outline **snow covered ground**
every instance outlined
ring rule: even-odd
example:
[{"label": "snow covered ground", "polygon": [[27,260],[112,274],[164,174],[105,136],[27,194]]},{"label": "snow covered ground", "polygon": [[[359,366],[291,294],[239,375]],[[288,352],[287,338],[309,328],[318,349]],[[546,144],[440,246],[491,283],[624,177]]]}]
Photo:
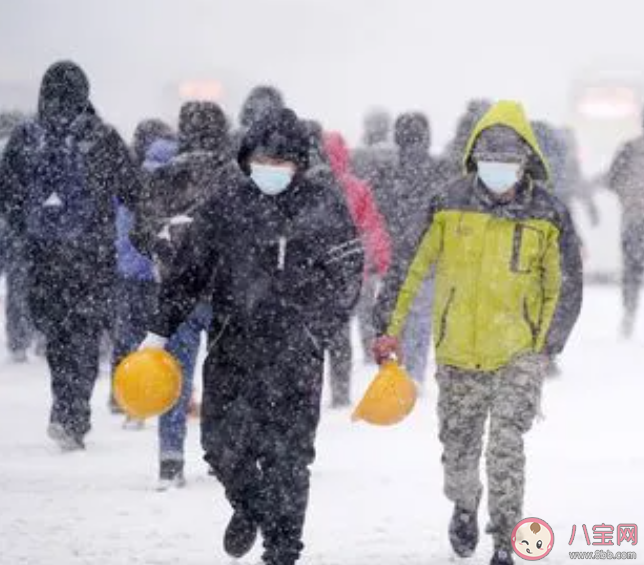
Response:
[{"label": "snow covered ground", "polygon": [[[198,427],[193,421],[189,441],[188,487],[183,491],[156,493],[156,428],[151,422],[143,432],[123,431],[120,419],[107,413],[107,378],[102,378],[96,390],[94,428],[85,453],[60,454],[45,436],[49,391],[46,369],[41,360],[25,366],[13,366],[6,360],[3,346],[0,355],[0,565],[218,565],[231,563],[221,548],[221,539],[230,511],[219,485],[206,474],[198,443]],[[568,563],[568,550],[595,551],[585,543],[581,525],[586,524],[592,537],[593,525],[635,523],[644,528],[644,313],[637,338],[624,344],[616,337],[621,311],[617,288],[590,288],[587,293],[582,319],[563,362],[564,376],[548,382],[544,398],[545,421],[537,423],[527,439],[528,478],[525,514],[545,519],[555,531],[555,548],[543,563]],[[442,495],[441,449],[436,437],[435,388],[432,383],[413,415],[399,427],[384,430],[351,424],[348,412],[325,411],[318,442],[318,458],[313,471],[311,503],[306,532],[307,549],[301,563],[315,565],[436,565],[449,562],[451,554],[445,531],[452,508]],[[485,535],[476,557],[465,562],[476,565],[489,562],[491,544]],[[372,375],[373,368],[358,367],[355,386],[357,396]],[[608,549],[637,551],[639,559],[630,563],[644,563],[644,546],[625,544]],[[257,550],[241,565],[253,565],[260,560]],[[573,524],[578,527],[574,545],[568,546]],[[481,526],[485,525],[485,512],[481,512]]]}]

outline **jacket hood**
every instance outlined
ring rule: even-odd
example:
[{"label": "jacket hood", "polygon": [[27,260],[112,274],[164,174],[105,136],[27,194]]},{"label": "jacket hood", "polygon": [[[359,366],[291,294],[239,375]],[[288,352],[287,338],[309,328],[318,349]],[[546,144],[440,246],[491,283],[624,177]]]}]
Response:
[{"label": "jacket hood", "polygon": [[367,114],[364,119],[364,126],[363,141],[365,145],[370,146],[376,145],[382,143],[388,143],[392,128],[392,118],[389,112],[383,109],[374,109]]},{"label": "jacket hood", "polygon": [[336,132],[326,133],[324,137],[324,143],[326,152],[329,159],[332,170],[338,176],[343,176],[349,173],[350,165],[350,153],[345,140],[342,135]]},{"label": "jacket hood", "polygon": [[203,151],[217,153],[230,151],[229,123],[224,112],[216,103],[205,101],[192,101],[184,104],[180,110],[179,125],[179,152],[183,153],[195,151]]},{"label": "jacket hood", "polygon": [[293,111],[289,109],[283,109],[268,114],[254,124],[244,137],[238,156],[238,161],[241,168],[246,174],[250,174],[249,162],[253,155],[257,154],[294,163],[301,170],[306,170],[309,166],[309,153],[310,145],[309,136],[306,128]]},{"label": "jacket hood", "polygon": [[417,149],[429,152],[431,141],[431,131],[429,121],[425,115],[421,113],[406,113],[399,116],[396,121],[394,129],[394,136],[396,144],[401,150],[412,149]]},{"label": "jacket hood", "polygon": [[147,152],[151,148],[152,144],[158,140],[164,140],[171,141],[176,139],[176,135],[170,126],[160,119],[147,119],[140,122],[137,126],[133,135],[132,148],[133,157],[136,165],[141,166],[146,158]]},{"label": "jacket hood", "polygon": [[69,61],[62,61],[52,64],[45,73],[41,83],[39,98],[38,114],[41,120],[52,123],[69,124],[90,107],[89,95],[90,91],[89,81],[85,73],[76,63]]},{"label": "jacket hood", "polygon": [[283,97],[280,91],[274,87],[270,86],[258,86],[251,91],[242,108],[240,116],[240,123],[243,127],[248,128],[252,126],[265,115],[270,112],[283,109],[285,107]]},{"label": "jacket hood", "polygon": [[465,172],[470,173],[476,169],[472,158],[476,143],[478,139],[484,131],[497,126],[507,127],[514,131],[527,145],[530,149],[532,154],[528,168],[529,174],[536,180],[549,181],[550,177],[549,166],[537,140],[536,136],[521,104],[513,101],[500,101],[491,108],[476,125],[467,143],[464,154],[463,164]]}]

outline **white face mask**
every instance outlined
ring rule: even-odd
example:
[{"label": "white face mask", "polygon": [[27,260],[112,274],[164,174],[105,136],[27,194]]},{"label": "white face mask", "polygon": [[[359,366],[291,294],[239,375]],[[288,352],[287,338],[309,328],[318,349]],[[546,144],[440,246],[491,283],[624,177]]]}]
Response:
[{"label": "white face mask", "polygon": [[286,190],[292,182],[294,174],[293,170],[287,166],[269,165],[257,163],[251,163],[251,178],[261,192],[269,196],[274,196]]},{"label": "white face mask", "polygon": [[478,161],[477,166],[478,176],[485,186],[492,192],[496,194],[502,194],[512,189],[521,179],[522,165],[518,163],[514,163],[491,161]]}]

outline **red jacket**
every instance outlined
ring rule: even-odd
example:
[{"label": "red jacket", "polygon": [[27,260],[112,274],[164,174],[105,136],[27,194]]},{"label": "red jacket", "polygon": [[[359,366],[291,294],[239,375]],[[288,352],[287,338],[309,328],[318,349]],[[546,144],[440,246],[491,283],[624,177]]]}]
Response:
[{"label": "red jacket", "polygon": [[384,219],[377,207],[369,185],[353,175],[350,170],[350,155],[349,150],[342,136],[338,133],[327,133],[325,137],[325,147],[333,172],[344,191],[350,213],[362,240],[365,251],[367,265],[381,276],[385,275],[389,268],[391,261],[391,240],[386,228]]}]

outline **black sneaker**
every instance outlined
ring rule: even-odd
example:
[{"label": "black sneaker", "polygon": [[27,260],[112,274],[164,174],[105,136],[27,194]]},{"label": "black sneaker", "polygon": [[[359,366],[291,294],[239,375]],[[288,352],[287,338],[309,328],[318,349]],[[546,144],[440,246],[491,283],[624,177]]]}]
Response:
[{"label": "black sneaker", "polygon": [[458,556],[463,558],[470,557],[474,552],[478,544],[479,538],[478,515],[477,510],[467,510],[456,504],[449,528],[449,538],[453,549]]},{"label": "black sneaker", "polygon": [[238,559],[246,555],[253,547],[256,541],[258,533],[259,525],[249,513],[238,508],[234,513],[229,523],[225,533],[224,542],[224,548],[227,554],[234,558]]},{"label": "black sneaker", "polygon": [[514,561],[511,554],[509,550],[503,549],[497,549],[494,554],[490,563],[490,565],[513,565]]},{"label": "black sneaker", "polygon": [[157,490],[161,492],[165,492],[171,488],[182,488],[186,486],[186,482],[184,474],[184,461],[177,459],[171,459],[167,460],[162,460],[160,464],[159,482]]}]

